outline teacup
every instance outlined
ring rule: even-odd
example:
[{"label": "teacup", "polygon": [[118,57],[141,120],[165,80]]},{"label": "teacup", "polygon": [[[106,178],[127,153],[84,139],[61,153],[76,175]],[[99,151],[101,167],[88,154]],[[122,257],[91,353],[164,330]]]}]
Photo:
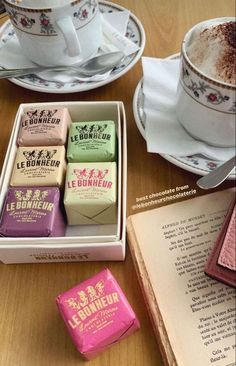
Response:
[{"label": "teacup", "polygon": [[[236,18],[216,18],[198,24],[189,30],[185,36],[182,45],[180,66],[181,65],[179,81],[177,91],[177,98],[176,113],[179,121],[187,131],[191,135],[195,138],[214,146],[223,147],[232,147],[236,145],[236,85],[230,82],[223,81],[210,76],[208,72],[203,71],[192,62],[188,53],[189,46],[197,32],[202,31],[212,25],[225,24],[229,22],[234,22]],[[214,46],[210,50],[214,59]],[[233,56],[232,63],[236,61]]]},{"label": "teacup", "polygon": [[40,65],[67,65],[79,62],[88,58],[96,53],[102,41],[102,36],[101,21],[98,3],[98,0],[21,0],[4,0],[5,7],[8,13],[23,52],[27,58]]}]

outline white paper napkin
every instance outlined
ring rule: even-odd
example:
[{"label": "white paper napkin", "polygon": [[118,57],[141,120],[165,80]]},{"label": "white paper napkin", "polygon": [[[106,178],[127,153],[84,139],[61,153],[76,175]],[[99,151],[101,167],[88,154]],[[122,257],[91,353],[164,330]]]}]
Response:
[{"label": "white paper napkin", "polygon": [[176,97],[176,91],[178,82],[179,68],[179,59],[161,59],[142,57],[143,73],[144,112],[146,116],[145,131],[148,152],[179,156],[185,156],[201,154],[208,158],[216,160],[225,161],[235,155],[235,148],[221,148],[213,147],[203,142],[197,140],[190,136],[178,121],[175,113]]},{"label": "white paper napkin", "polygon": [[[104,22],[103,33],[103,42],[99,50],[99,54],[101,53],[114,52],[118,50],[123,51],[123,46],[119,44],[114,44],[110,38],[106,33],[107,23],[112,30],[116,34],[120,37],[124,37],[128,24],[130,11],[126,10],[118,12],[112,13],[104,13],[102,16],[102,22]],[[4,44],[1,40],[0,47],[0,66],[7,68],[17,68],[32,67],[36,65],[33,62],[26,58],[22,52],[20,45],[16,36],[14,36]],[[73,72],[68,71],[64,72],[42,71],[44,72],[37,73],[37,75],[47,80],[62,82],[72,82],[76,80],[87,81],[98,81],[105,80],[109,76],[111,71],[101,75],[97,75],[88,78],[84,77],[80,77],[76,76]],[[139,50],[139,47],[132,42],[134,48],[130,49],[130,52],[125,54],[126,56],[135,52]]]}]

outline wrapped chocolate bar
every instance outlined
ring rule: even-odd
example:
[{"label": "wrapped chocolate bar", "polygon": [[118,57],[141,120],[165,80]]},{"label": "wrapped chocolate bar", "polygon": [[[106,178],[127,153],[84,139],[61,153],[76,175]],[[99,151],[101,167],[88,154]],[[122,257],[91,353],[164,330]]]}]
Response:
[{"label": "wrapped chocolate bar", "polygon": [[65,171],[66,167],[65,154],[65,146],[40,146],[38,147],[20,147],[18,148],[10,183],[11,186],[61,186],[64,182]]},{"label": "wrapped chocolate bar", "polygon": [[116,199],[117,195],[116,170],[116,162],[104,163],[69,163],[67,169],[65,188],[64,203],[66,211],[68,223],[70,225],[106,224],[112,224],[116,223],[117,211]]},{"label": "wrapped chocolate bar", "polygon": [[219,234],[214,244],[207,261],[204,269],[205,273],[211,277],[232,287],[236,288],[236,198],[235,196],[228,210],[226,217]]},{"label": "wrapped chocolate bar", "polygon": [[21,237],[43,237],[64,236],[65,232],[65,221],[60,208],[60,192],[59,188],[53,187],[23,187],[19,188],[10,188],[8,191],[1,216],[0,227],[0,236]]},{"label": "wrapped chocolate bar", "polygon": [[42,107],[38,108],[30,108],[25,110],[21,119],[21,125],[18,138],[18,146],[46,146],[65,145],[67,138],[67,134],[68,128],[71,123],[71,118],[69,112],[67,108],[45,108]]},{"label": "wrapped chocolate bar", "polygon": [[70,126],[68,141],[67,158],[69,162],[98,162],[115,161],[116,157],[116,138],[115,123],[112,121],[91,121],[87,122],[79,122],[77,123],[73,122]]},{"label": "wrapped chocolate bar", "polygon": [[116,342],[128,336],[138,329],[140,326],[135,314],[118,284],[108,269],[105,269],[99,273],[66,292],[58,296],[56,300],[58,308],[76,347],[83,357],[87,359],[91,359],[104,350]]}]

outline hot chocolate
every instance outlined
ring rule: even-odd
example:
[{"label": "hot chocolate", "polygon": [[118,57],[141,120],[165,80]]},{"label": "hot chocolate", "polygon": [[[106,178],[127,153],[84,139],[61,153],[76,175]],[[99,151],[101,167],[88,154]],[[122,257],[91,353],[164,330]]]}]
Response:
[{"label": "hot chocolate", "polygon": [[187,54],[191,62],[202,72],[209,77],[225,83],[234,84],[236,83],[236,21],[228,21],[216,24],[215,22],[196,28],[192,34],[186,47]]}]

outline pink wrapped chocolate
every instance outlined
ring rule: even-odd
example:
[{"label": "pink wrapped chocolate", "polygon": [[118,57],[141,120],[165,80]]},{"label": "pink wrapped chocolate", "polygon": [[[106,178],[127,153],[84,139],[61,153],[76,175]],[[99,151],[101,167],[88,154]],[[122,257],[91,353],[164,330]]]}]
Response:
[{"label": "pink wrapped chocolate", "polygon": [[33,108],[25,109],[24,113],[21,120],[21,126],[18,138],[18,146],[49,146],[62,145],[66,144],[68,128],[71,123],[71,118],[69,112],[67,108],[54,108],[37,107]]},{"label": "pink wrapped chocolate", "polygon": [[140,326],[135,314],[118,284],[108,269],[105,269],[99,273],[57,297],[56,302],[60,312],[76,347],[83,357],[87,359],[91,359],[114,343],[128,336],[140,327]]}]

